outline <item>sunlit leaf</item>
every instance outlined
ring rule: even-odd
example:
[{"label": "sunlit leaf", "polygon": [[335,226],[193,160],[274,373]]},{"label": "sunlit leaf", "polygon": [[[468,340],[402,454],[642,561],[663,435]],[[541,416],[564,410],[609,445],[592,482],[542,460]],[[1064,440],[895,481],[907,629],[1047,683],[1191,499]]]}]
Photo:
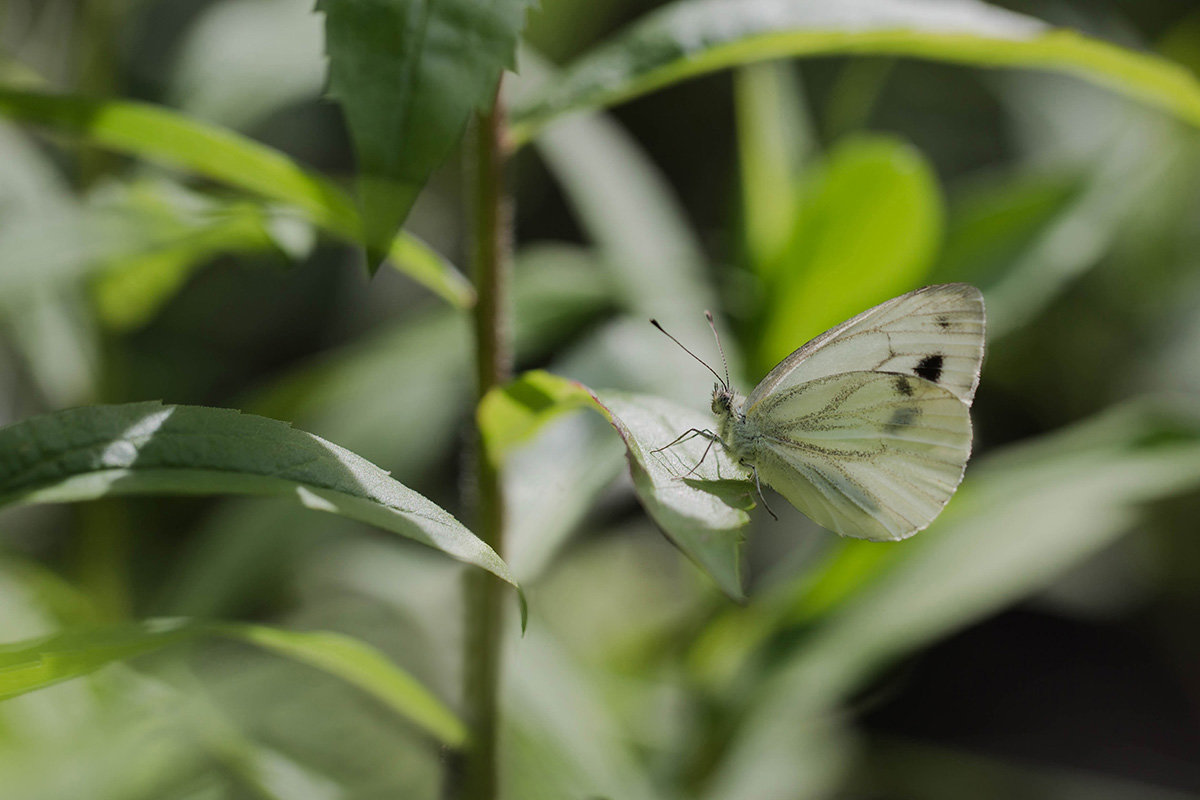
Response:
[{"label": "sunlit leaf", "polygon": [[282,496],[306,506],[371,524],[436,548],[460,560],[486,569],[516,586],[507,567],[493,551],[443,509],[389,477],[386,472],[349,451],[277,421],[224,409],[164,405],[154,402],[66,410],[28,419],[0,430],[0,505],[46,502],[74,502],[112,495],[145,494],[240,494]]},{"label": "sunlit leaf", "polygon": [[359,198],[365,221],[365,239],[372,269],[377,266],[432,170],[452,152],[473,112],[492,106],[501,72],[514,66],[516,45],[531,0],[500,0],[484,3],[467,0],[320,0],[316,8],[325,14],[326,49],[329,59],[329,92],[343,107],[358,159]]},{"label": "sunlit leaf", "polygon": [[855,592],[869,583],[902,555],[902,551],[863,540],[841,539],[831,543],[827,555],[797,578],[756,592],[753,604],[726,609],[707,625],[690,648],[688,662],[694,676],[714,691],[726,691],[738,681],[756,673],[750,667],[755,660],[763,657],[771,641],[783,631],[801,629],[854,596]]},{"label": "sunlit leaf", "polygon": [[571,65],[563,79],[520,105],[514,112],[516,138],[523,142],[556,117],[575,111],[609,106],[692,77],[732,66],[781,57],[849,54],[900,55],[978,65],[1060,70],[1112,88],[1200,125],[1200,82],[1186,70],[1163,59],[1092,39],[1073,31],[1052,29],[1040,20],[973,0],[945,0],[935,3],[912,0],[840,0],[836,3],[800,2],[793,0],[681,0],[634,23],[632,27]]},{"label": "sunlit leaf", "polygon": [[[703,436],[692,436],[666,447],[691,428],[704,429],[712,423],[711,419],[691,409],[657,397],[610,391],[595,393],[580,384],[546,373],[533,371],[506,387],[496,388],[484,402],[481,417],[485,438],[493,449],[501,449],[529,436],[564,407],[590,406],[607,417],[624,442],[636,492],[646,510],[668,537],[731,597],[742,598],[741,554],[742,530],[749,520],[746,510],[753,506],[748,469],[732,461],[721,446],[712,446]],[[516,440],[500,426],[515,422]]]},{"label": "sunlit leaf", "polygon": [[466,740],[466,728],[448,709],[414,679],[367,644],[343,635],[326,632],[294,632],[256,625],[194,622],[182,620],[156,620],[110,627],[72,630],[35,640],[0,645],[0,701],[90,673],[104,666],[196,638],[220,636],[242,640],[332,674],[370,693],[448,745],[459,746]]},{"label": "sunlit leaf", "polygon": [[[338,442],[378,464],[386,464],[401,482],[419,482],[455,443],[464,420],[470,413],[470,320],[445,306],[400,319],[342,348],[331,350],[269,382],[237,406],[261,415],[288,420]],[[278,577],[280,565],[295,557],[298,541],[311,541],[329,525],[298,508],[278,504],[230,503],[202,523],[177,579],[171,583],[165,607],[173,614],[217,616],[262,590],[264,573]],[[560,245],[528,248],[517,254],[513,287],[515,344],[520,358],[542,359],[565,339],[613,306],[612,292],[594,257],[585,251]],[[421,424],[396,425],[397,409],[419,409]]]},{"label": "sunlit leaf", "polygon": [[572,409],[592,405],[593,399],[582,386],[543,371],[530,371],[517,379],[488,393],[480,403],[477,412],[478,423],[491,458],[497,461],[509,450],[530,438],[551,419]]}]

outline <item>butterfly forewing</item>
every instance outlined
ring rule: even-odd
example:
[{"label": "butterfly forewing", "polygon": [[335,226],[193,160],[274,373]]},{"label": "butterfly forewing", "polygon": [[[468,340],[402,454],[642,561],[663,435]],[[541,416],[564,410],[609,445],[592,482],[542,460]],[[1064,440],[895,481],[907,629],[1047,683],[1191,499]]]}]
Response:
[{"label": "butterfly forewing", "polygon": [[969,406],[972,401],[979,377],[984,345],[985,321],[982,295],[974,286],[959,283],[925,287],[878,305],[815,338],[788,356],[759,383],[746,401],[748,410],[777,393],[807,382],[850,371],[890,372],[916,376],[943,387]]},{"label": "butterfly forewing", "polygon": [[746,425],[758,435],[753,459],[760,478],[822,526],[851,537],[879,540],[900,540],[926,527],[939,513],[959,485],[970,452],[972,435],[968,404],[949,389],[917,376],[855,370],[779,387],[754,404],[747,403]]}]

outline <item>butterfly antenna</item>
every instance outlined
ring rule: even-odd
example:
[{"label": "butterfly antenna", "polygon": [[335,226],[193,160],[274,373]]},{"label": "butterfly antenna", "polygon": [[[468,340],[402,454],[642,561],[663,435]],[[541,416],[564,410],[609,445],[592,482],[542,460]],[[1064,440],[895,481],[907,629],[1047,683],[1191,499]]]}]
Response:
[{"label": "butterfly antenna", "polygon": [[[658,321],[654,319],[650,319],[651,324],[674,342],[712,373],[716,377],[718,381],[722,381],[721,377],[714,369],[685,346],[677,339],[663,328]],[[722,384],[728,387],[728,382],[726,381]]]},{"label": "butterfly antenna", "polygon": [[724,386],[727,390],[731,385],[728,364],[719,336],[716,330],[713,316],[711,312],[706,310],[705,316],[710,328],[714,335],[722,361],[725,374]]}]

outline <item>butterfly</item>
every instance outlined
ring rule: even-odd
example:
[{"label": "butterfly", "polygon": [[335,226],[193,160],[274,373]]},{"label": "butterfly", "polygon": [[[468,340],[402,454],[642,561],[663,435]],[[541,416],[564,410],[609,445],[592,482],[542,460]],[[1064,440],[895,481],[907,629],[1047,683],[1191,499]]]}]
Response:
[{"label": "butterfly", "polygon": [[972,426],[969,412],[980,377],[985,337],[985,310],[981,291],[966,283],[928,286],[882,303],[821,334],[787,356],[745,397],[734,391],[727,376],[716,375],[711,407],[717,419],[717,432],[690,430],[723,446],[734,459],[752,469],[756,482],[770,486],[817,523],[844,536],[873,540],[902,540],[927,527],[937,517],[959,486],[972,448]]}]

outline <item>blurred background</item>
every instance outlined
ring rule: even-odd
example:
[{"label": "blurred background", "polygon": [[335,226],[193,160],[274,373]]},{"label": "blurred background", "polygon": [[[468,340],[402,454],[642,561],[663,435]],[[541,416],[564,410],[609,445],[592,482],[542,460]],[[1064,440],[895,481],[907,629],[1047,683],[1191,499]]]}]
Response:
[{"label": "blurred background", "polygon": [[[1068,76],[879,58],[815,58],[706,76],[596,115],[557,123],[514,157],[517,364],[707,408],[711,377],[644,323],[652,315],[705,356],[716,355],[700,312],[711,307],[722,316],[743,391],[805,339],[875,303],[923,284],[965,279],[986,290],[990,345],[974,413],[977,449],[962,491],[932,529],[897,547],[840,541],[776,502],[782,521],[755,514],[745,563],[750,602],[736,606],[660,535],[633,498],[618,437],[588,415],[559,419],[512,460],[509,561],[530,594],[531,630],[521,639],[513,622],[505,688],[505,795],[512,798],[1200,798],[1200,133],[1160,113]],[[153,166],[0,121],[0,425],[66,406],[151,400],[232,407],[285,420],[363,455],[446,508],[458,513],[470,390],[468,318],[392,269],[368,281],[358,253],[280,209]],[[342,631],[373,643],[453,704],[458,686],[460,568],[445,557],[338,519],[263,500],[159,498],[9,510],[0,517],[0,641],[15,641],[70,625],[190,615]],[[0,794],[6,798],[436,798],[443,754],[410,725],[334,678],[241,645],[212,643],[166,652],[0,704]],[[348,183],[354,162],[338,107],[323,98],[322,22],[306,0],[6,0],[0,7],[4,81],[158,103],[243,132]],[[1200,70],[1200,5],[1182,0],[1001,2],[1004,6]],[[641,0],[546,0],[530,20],[516,93],[659,4]],[[430,182],[407,226],[455,263],[465,263],[463,175],[454,159]]]}]

